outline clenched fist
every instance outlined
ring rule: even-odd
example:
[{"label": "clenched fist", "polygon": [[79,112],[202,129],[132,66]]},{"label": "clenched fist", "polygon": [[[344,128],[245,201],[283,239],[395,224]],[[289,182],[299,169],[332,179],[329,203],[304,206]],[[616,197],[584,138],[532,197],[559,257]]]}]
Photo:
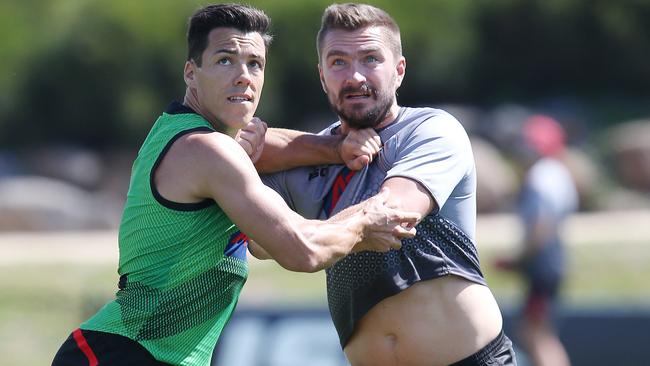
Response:
[{"label": "clenched fist", "polygon": [[381,140],[378,134],[371,128],[357,130],[351,129],[341,143],[339,149],[339,155],[343,161],[350,170],[359,170],[372,162],[374,156],[378,154],[382,146]]},{"label": "clenched fist", "polygon": [[240,144],[251,159],[254,164],[261,156],[264,146],[265,136],[267,129],[267,124],[255,116],[246,126],[238,131],[234,139]]}]

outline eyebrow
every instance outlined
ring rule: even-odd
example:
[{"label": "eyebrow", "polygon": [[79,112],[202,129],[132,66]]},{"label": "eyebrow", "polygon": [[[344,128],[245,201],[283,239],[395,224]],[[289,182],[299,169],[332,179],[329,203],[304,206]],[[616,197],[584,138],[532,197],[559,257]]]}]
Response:
[{"label": "eyebrow", "polygon": [[328,58],[334,56],[344,56],[348,55],[348,53],[338,50],[329,50],[326,56]]},{"label": "eyebrow", "polygon": [[[362,49],[357,52],[358,55],[364,55],[380,51],[380,48],[376,47],[369,47]],[[334,50],[329,51],[326,56],[326,58],[328,58],[334,56],[345,56],[349,55],[349,53],[339,50],[334,49]]]},{"label": "eyebrow", "polygon": [[[220,54],[218,53],[223,53],[235,55],[239,54],[239,53],[236,49],[232,48],[221,48],[223,49],[218,49],[213,52],[213,55]],[[253,53],[249,55],[253,58],[257,58],[262,59],[265,58],[261,55],[254,53]]]},{"label": "eyebrow", "polygon": [[235,49],[231,48],[221,48],[223,49],[218,49],[213,52],[213,54],[223,53],[232,54],[237,54],[237,52]]},{"label": "eyebrow", "polygon": [[367,47],[362,49],[357,53],[360,54],[367,54],[381,51],[379,47]]}]

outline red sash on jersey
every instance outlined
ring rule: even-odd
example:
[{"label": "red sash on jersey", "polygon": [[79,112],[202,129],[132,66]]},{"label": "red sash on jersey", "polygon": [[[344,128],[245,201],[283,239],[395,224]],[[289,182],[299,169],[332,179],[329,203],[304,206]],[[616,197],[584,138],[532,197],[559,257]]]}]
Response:
[{"label": "red sash on jersey", "polygon": [[355,175],[356,171],[352,171],[346,167],[344,167],[337,176],[331,188],[326,197],[323,205],[323,209],[327,217],[329,218],[338,201],[342,195],[349,182],[352,178]]}]

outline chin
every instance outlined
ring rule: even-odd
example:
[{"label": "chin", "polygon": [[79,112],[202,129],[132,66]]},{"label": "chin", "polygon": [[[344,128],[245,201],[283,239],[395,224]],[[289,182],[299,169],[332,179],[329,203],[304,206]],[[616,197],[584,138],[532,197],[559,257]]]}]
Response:
[{"label": "chin", "polygon": [[237,128],[237,129],[245,127],[248,122],[252,119],[252,115],[243,115],[240,113],[236,114],[232,114],[227,116],[223,116],[222,120],[225,125],[231,128]]},{"label": "chin", "polygon": [[232,120],[232,122],[227,123],[227,125],[229,128],[236,129],[240,129],[245,127],[247,123],[247,121],[241,120]]}]

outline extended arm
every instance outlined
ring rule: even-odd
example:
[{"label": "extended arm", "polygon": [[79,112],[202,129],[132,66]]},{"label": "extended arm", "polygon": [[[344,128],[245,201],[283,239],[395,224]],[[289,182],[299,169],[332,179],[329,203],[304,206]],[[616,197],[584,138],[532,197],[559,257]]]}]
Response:
[{"label": "extended arm", "polygon": [[262,173],[267,173],[280,171],[300,166],[311,165],[342,163],[339,151],[344,136],[336,135],[317,135],[299,131],[287,129],[272,128],[267,130],[264,143],[264,148],[260,157],[255,164],[256,169]]},{"label": "extended arm", "polygon": [[[407,213],[388,208],[384,204],[388,196],[387,192],[345,210],[326,221],[305,219],[288,208],[280,196],[261,182],[250,160],[236,142],[227,136],[216,133],[196,133],[179,139],[170,150],[168,158],[180,157],[181,161],[175,162],[189,170],[178,183],[182,185],[191,183],[186,190],[190,193],[188,199],[198,200],[208,197],[213,198],[233,222],[284,267],[291,270],[311,272],[327,267],[350,252],[358,242],[364,243],[368,249],[384,251],[401,246],[399,238],[414,236],[414,229],[399,225],[405,223],[410,226],[420,218],[419,214]],[[364,239],[371,236],[383,238],[368,244]]]},{"label": "extended arm", "polygon": [[319,135],[293,130],[273,128],[267,130],[263,145],[263,150],[255,164],[256,169],[262,173],[270,173],[289,169],[300,166],[328,164],[338,164],[345,163],[351,170],[359,170],[369,163],[378,152],[381,146],[380,138],[372,129],[358,130],[352,131],[346,135]]}]

